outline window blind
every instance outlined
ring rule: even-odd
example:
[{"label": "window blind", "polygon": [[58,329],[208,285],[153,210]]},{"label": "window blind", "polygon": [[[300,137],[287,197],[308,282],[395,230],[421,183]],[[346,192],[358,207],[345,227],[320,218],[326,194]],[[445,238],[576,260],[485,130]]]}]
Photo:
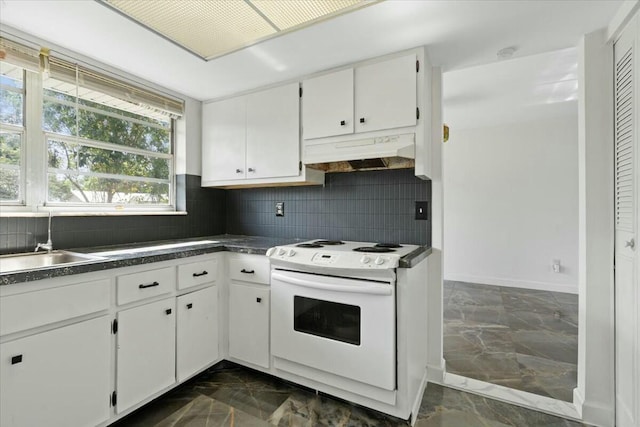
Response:
[{"label": "window blind", "polygon": [[39,62],[39,51],[35,49],[13,42],[2,37],[0,37],[0,60],[5,61],[13,65],[15,65],[30,71],[39,72],[40,67]]},{"label": "window blind", "polygon": [[56,56],[55,52],[49,53],[48,58],[42,58],[39,50],[14,42],[0,36],[0,59],[34,72],[42,72],[42,65],[46,64],[45,69],[54,78],[93,91],[101,93],[132,105],[140,107],[171,118],[180,118],[184,111],[184,101],[127,82],[123,80]]}]

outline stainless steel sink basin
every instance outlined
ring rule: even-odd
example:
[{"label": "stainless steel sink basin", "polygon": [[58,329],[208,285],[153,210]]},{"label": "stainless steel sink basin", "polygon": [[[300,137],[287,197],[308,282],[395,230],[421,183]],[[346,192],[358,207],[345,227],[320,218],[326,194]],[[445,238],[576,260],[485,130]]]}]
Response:
[{"label": "stainless steel sink basin", "polygon": [[0,256],[0,274],[5,273],[12,273],[40,269],[81,264],[106,259],[106,258],[98,256],[59,250],[49,252],[27,253],[6,255]]}]

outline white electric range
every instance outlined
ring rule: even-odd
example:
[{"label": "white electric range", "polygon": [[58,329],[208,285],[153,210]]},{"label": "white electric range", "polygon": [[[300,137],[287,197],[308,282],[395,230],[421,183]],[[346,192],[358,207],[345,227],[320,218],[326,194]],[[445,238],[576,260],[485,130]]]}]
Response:
[{"label": "white electric range", "polygon": [[417,245],[329,240],[318,239],[300,243],[271,248],[267,253],[273,265],[311,271],[331,275],[339,275],[343,274],[347,277],[366,276],[372,271],[391,271],[398,267],[401,258],[418,249]]},{"label": "white electric range", "polygon": [[[322,240],[311,241],[271,248],[267,253],[271,263],[271,351],[277,371],[291,374],[290,379],[391,414],[408,418],[406,403],[408,391],[399,379],[399,369],[403,369],[407,358],[398,359],[399,330],[398,325],[398,289],[409,286],[410,279],[406,272],[398,275],[398,267],[401,258],[420,248],[414,245]],[[398,408],[398,391],[403,394],[402,407]]]}]

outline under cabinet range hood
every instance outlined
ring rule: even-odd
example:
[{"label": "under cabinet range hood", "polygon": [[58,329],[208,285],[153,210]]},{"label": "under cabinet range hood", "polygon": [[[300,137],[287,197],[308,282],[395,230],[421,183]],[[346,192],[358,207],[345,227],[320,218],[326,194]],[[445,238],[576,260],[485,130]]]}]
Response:
[{"label": "under cabinet range hood", "polygon": [[410,168],[415,166],[415,133],[374,137],[344,141],[326,142],[315,143],[306,139],[304,147],[304,162],[306,166],[327,172],[345,172],[359,170],[368,170]]}]

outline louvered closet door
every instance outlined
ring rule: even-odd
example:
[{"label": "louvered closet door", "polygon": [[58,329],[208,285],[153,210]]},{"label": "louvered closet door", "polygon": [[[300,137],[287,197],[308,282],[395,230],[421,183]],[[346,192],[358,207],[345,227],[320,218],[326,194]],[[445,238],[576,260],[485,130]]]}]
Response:
[{"label": "louvered closet door", "polygon": [[639,65],[637,48],[638,44],[638,18],[636,18],[614,46],[615,70],[615,229],[615,311],[616,335],[616,425],[622,427],[636,427],[640,425],[640,326],[639,303],[637,230],[638,230],[638,133],[639,111],[638,73]]}]

